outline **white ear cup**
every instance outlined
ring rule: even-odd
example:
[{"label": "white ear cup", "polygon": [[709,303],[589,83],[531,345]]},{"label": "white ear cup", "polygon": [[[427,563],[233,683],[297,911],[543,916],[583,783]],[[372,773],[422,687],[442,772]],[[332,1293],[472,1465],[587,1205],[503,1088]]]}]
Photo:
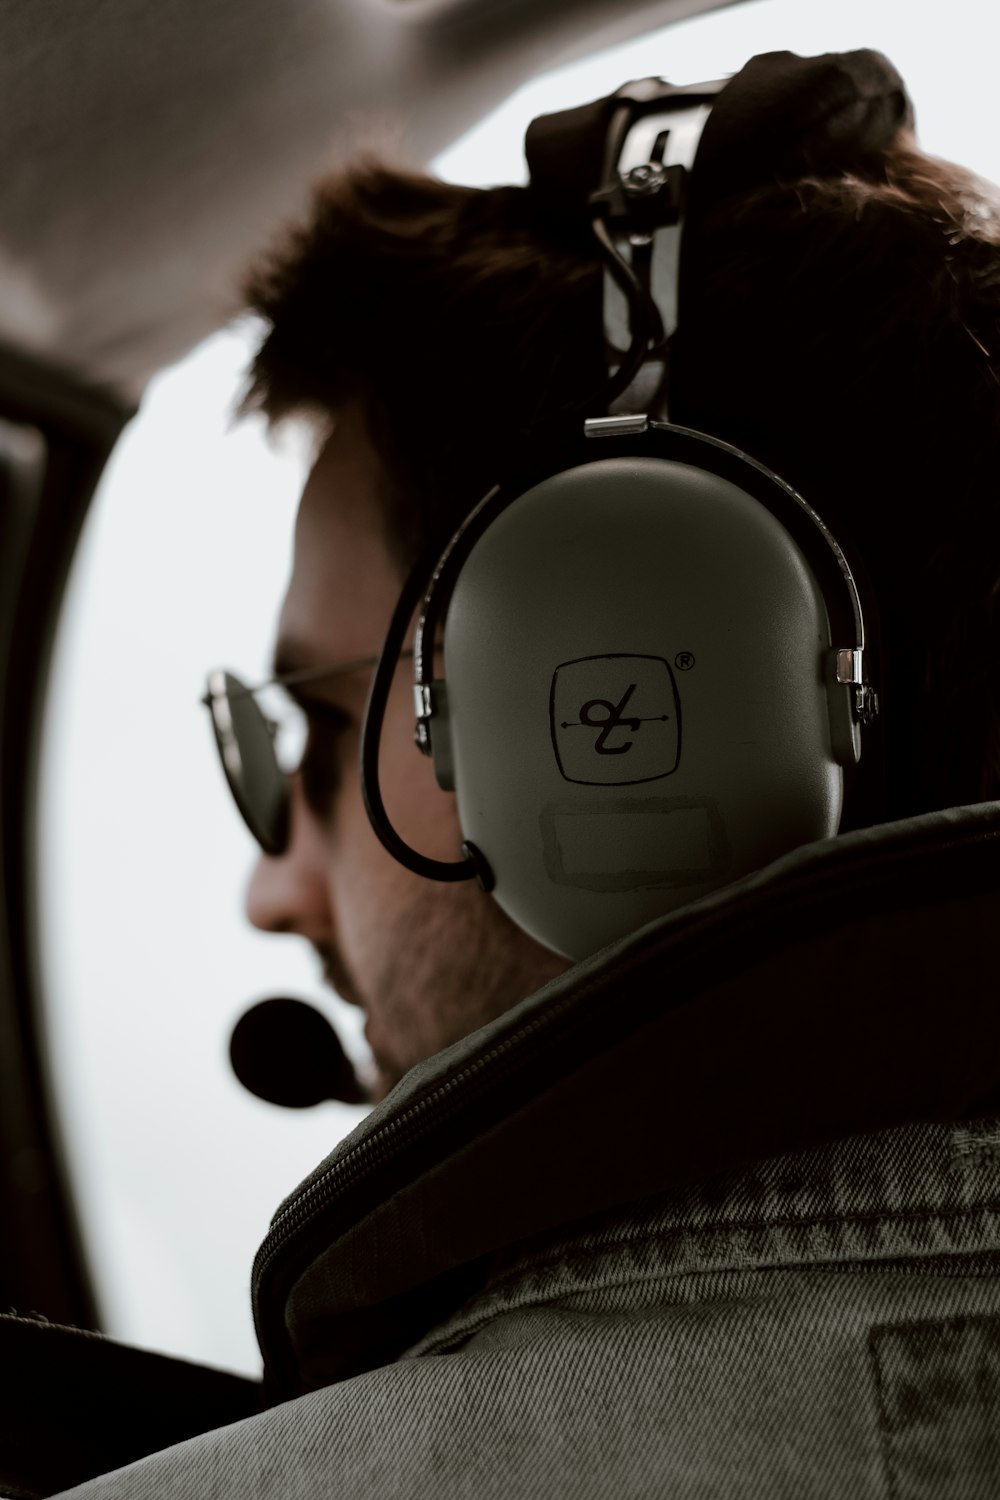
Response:
[{"label": "white ear cup", "polygon": [[495,876],[494,896],[515,922],[548,947],[575,959],[804,843],[836,833],[843,799],[842,764],[857,758],[849,689],[836,681],[830,625],[820,586],[799,546],[765,506],[729,480],[673,460],[641,456],[602,459],[556,474],[513,501],[475,542],[456,580],[444,624],[445,691],[436,683],[432,738],[436,765],[445,783],[454,781],[463,835],[480,849]]}]

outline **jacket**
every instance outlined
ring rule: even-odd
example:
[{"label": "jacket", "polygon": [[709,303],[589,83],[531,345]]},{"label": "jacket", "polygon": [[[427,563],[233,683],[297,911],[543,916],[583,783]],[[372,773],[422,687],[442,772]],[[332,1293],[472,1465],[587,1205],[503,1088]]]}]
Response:
[{"label": "jacket", "polygon": [[[245,1496],[569,1497],[996,1496],[1000,1485],[1000,1023],[994,953],[1000,883],[1000,807],[990,804],[890,824],[811,846],[596,955],[475,1034],[415,1069],[279,1209],[253,1269],[253,1299],[266,1376],[262,1393],[230,1376],[196,1396],[168,1360],[186,1430],[157,1452],[66,1492],[92,1500]],[[142,1442],[142,1382],[110,1379],[101,1396],[108,1470],[123,1411],[114,1402],[128,1386],[131,1443]],[[27,1364],[45,1379],[38,1337]]]}]

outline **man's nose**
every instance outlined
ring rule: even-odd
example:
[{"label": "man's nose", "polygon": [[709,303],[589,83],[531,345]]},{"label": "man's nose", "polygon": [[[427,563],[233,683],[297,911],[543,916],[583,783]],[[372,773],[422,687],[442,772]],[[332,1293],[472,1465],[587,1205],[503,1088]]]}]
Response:
[{"label": "man's nose", "polygon": [[261,854],[251,875],[246,894],[246,913],[251,924],[261,930],[274,933],[293,933],[317,942],[329,940],[331,917],[322,832],[304,802],[297,778],[293,778],[291,793],[289,842],[283,854],[276,856]]}]

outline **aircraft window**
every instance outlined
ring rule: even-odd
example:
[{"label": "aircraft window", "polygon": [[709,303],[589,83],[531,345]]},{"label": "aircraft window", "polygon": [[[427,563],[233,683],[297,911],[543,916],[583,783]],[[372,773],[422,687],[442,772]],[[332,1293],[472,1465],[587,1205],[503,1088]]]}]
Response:
[{"label": "aircraft window", "polygon": [[[208,668],[228,664],[252,681],[267,676],[267,653],[287,566],[291,519],[304,456],[271,449],[251,424],[227,433],[228,416],[248,347],[245,332],[216,335],[155,382],[112,459],[85,528],[61,622],[47,715],[40,798],[42,946],[53,1088],[106,1328],[117,1337],[251,1372],[258,1368],[247,1293],[252,1255],[278,1202],[360,1117],[361,1110],[331,1103],[301,1112],[281,1111],[251,1098],[231,1076],[225,1053],[232,1023],[253,1000],[271,994],[303,995],[335,1017],[357,1056],[364,1055],[355,1012],[324,992],[309,954],[248,929],[240,898],[255,852],[225,793],[200,695]],[[1000,145],[993,128],[993,18],[979,0],[952,0],[947,12],[947,70],[942,55],[942,23],[893,0],[838,0],[837,6],[803,6],[800,0],[748,0],[575,62],[524,87],[434,163],[441,175],[470,183],[523,180],[523,130],[533,115],[599,96],[629,78],[659,73],[682,82],[721,76],[756,52],[785,47],[805,54],[873,45],[891,56],[911,87],[923,146],[1000,179]]]},{"label": "aircraft window", "polygon": [[140,412],[113,455],[87,520],[62,614],[46,715],[40,795],[41,936],[48,1050],[64,1140],[104,1325],[114,1336],[252,1373],[260,1369],[248,1303],[252,1256],[278,1203],[361,1117],[363,1110],[332,1103],[301,1111],[281,1110],[253,1098],[233,1077],[226,1056],[231,1027],[251,1002],[274,993],[304,996],[329,1013],[363,1056],[357,1013],[322,990],[317,966],[298,942],[278,943],[248,928],[240,903],[255,851],[227,795],[201,696],[208,669],[225,663],[255,682],[266,678],[273,626],[288,568],[292,517],[306,452],[271,445],[251,422],[232,430],[230,414],[249,346],[246,333],[226,331],[152,382]]}]

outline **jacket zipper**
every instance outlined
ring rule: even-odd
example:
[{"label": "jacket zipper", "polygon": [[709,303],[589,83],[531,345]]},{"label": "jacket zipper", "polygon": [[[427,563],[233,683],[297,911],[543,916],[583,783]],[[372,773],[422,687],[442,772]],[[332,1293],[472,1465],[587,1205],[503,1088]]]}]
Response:
[{"label": "jacket zipper", "polygon": [[[374,1168],[380,1167],[448,1122],[449,1111],[441,1111],[442,1102],[457,1095],[463,1105],[474,1101],[483,1091],[462,1087],[486,1070],[491,1090],[502,1080],[495,1067],[506,1054],[513,1053],[515,1066],[525,1062],[524,1042],[541,1031],[547,1040],[569,1011],[571,1019],[580,1006],[580,990],[572,991],[563,1002],[541,1013],[527,1025],[505,1037],[503,1041],[414,1102],[401,1115],[391,1118],[372,1136],[360,1142],[345,1156],[337,1159],[277,1213],[254,1259],[251,1281],[256,1332],[264,1359],[266,1377],[279,1376],[281,1385],[294,1385],[280,1352],[282,1346],[290,1364],[293,1359],[283,1317],[267,1319],[265,1312],[266,1281],[278,1268],[285,1252],[309,1225],[336,1206],[337,1200]],[[280,1333],[272,1342],[267,1322]]]}]

